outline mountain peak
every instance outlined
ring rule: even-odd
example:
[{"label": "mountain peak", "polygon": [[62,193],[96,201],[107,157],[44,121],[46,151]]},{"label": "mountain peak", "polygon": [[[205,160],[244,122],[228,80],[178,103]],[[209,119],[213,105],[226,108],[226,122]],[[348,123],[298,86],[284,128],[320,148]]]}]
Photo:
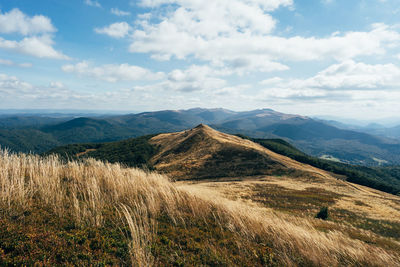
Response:
[{"label": "mountain peak", "polygon": [[202,123],[201,123],[195,127],[193,128],[195,129],[199,129],[208,127],[208,126]]},{"label": "mountain peak", "polygon": [[191,130],[215,130],[213,129],[209,126],[205,124],[202,123],[198,125]]},{"label": "mountain peak", "polygon": [[152,163],[157,170],[167,174],[176,179],[198,179],[222,177],[253,176],[254,175],[269,175],[275,172],[286,173],[290,168],[299,169],[305,169],[298,163],[277,154],[249,140],[217,131],[204,124],[200,124],[193,129],[175,133],[160,134],[150,139],[150,143],[159,147],[159,152],[152,159]]}]

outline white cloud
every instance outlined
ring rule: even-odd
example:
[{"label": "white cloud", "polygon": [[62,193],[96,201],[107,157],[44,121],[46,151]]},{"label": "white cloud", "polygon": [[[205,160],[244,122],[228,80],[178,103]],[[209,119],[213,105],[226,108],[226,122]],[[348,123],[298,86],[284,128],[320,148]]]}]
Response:
[{"label": "white cloud", "polygon": [[0,73],[0,106],[3,108],[35,108],[76,109],[88,108],[91,109],[128,109],[138,110],[138,108],[143,109],[150,107],[156,108],[159,104],[153,94],[146,92],[153,87],[149,87],[141,91],[134,88],[115,88],[111,91],[92,93],[94,92],[85,92],[84,90],[76,91],[69,89],[68,86],[58,81],[51,82],[46,86],[37,86],[20,80],[19,78]]},{"label": "white cloud", "polygon": [[[204,93],[213,92],[224,89],[227,85],[227,81],[220,76],[227,76],[232,74],[228,69],[214,69],[204,65],[193,65],[185,69],[177,69],[173,70],[166,75],[162,75],[162,80],[154,84],[149,84],[135,87],[135,91],[156,91],[166,93],[169,95],[171,91],[178,93],[194,93],[199,92]],[[165,101],[161,96],[157,101]]]},{"label": "white cloud", "polygon": [[[0,14],[0,33],[16,33],[25,36],[22,40],[8,40],[0,37],[0,48],[23,54],[34,56],[40,58],[63,59],[70,59],[61,52],[57,51],[53,48],[54,42],[51,33],[55,32],[56,28],[52,24],[50,19],[41,15],[30,17],[23,13],[18,9],[14,9],[7,13]],[[22,66],[28,67],[30,64],[24,64]]]},{"label": "white cloud", "polygon": [[17,64],[17,65],[24,68],[29,68],[33,66],[33,64],[31,63],[25,62],[27,63],[23,63]]},{"label": "white cloud", "polygon": [[[133,42],[130,48],[131,52],[151,53],[153,58],[167,60],[174,56],[179,59],[183,59],[189,56],[194,56],[199,59],[213,62],[217,65],[225,64],[241,73],[251,69],[261,71],[282,70],[289,69],[285,65],[275,62],[268,57],[252,51],[246,52],[247,48],[241,46],[244,39],[250,38],[254,35],[264,35],[270,33],[275,27],[276,21],[266,11],[275,9],[280,5],[290,5],[292,1],[269,1],[267,5],[265,1],[249,1],[239,0],[225,1],[215,1],[205,4],[201,1],[143,1],[142,5],[152,7],[165,3],[173,2],[180,5],[174,12],[168,12],[159,24],[151,24],[148,18],[143,17],[136,23],[142,27],[135,29],[133,36]],[[242,40],[238,43],[234,43],[238,40]]]},{"label": "white cloud", "polygon": [[111,13],[117,16],[128,16],[132,14],[130,12],[121,10],[117,8],[111,8]]},{"label": "white cloud", "polygon": [[383,24],[373,24],[370,31],[337,33],[321,38],[296,36],[288,38],[272,35],[276,22],[268,12],[280,6],[290,6],[292,1],[277,1],[223,0],[205,4],[201,1],[177,0],[142,0],[141,5],[148,7],[158,8],[163,15],[159,16],[157,20],[144,17],[140,18],[136,22],[132,37],[130,51],[136,53],[149,53],[154,58],[160,60],[169,60],[174,57],[178,59],[184,59],[191,57],[204,61],[209,62],[215,66],[226,66],[244,73],[248,71],[260,71],[264,72],[289,69],[287,65],[281,62],[296,61],[308,61],[333,59],[339,61],[355,58],[361,56],[384,55],[387,50],[399,45],[400,35],[395,29]]},{"label": "white cloud", "polygon": [[26,37],[20,41],[6,40],[0,37],[0,48],[40,58],[61,59],[65,60],[70,58],[60,52],[55,50],[52,46],[54,43],[51,37],[47,35],[38,36]]},{"label": "white cloud", "polygon": [[318,73],[314,76],[306,79],[293,79],[285,80],[278,78],[269,79],[261,82],[266,87],[258,98],[261,99],[278,99],[290,102],[298,100],[332,102],[351,101],[356,99],[373,100],[379,101],[378,97],[385,101],[391,100],[391,98],[400,94],[400,68],[392,64],[381,64],[371,65],[359,62],[347,61],[332,65]]},{"label": "white cloud", "polygon": [[[293,4],[293,0],[271,0],[267,1],[263,0],[243,0],[242,2],[246,4],[252,5],[256,5],[261,7],[266,11],[272,11],[280,7],[281,6],[291,7]],[[155,8],[153,7],[158,7],[162,5],[170,4],[189,5],[195,6],[204,5],[204,2],[199,0],[194,0],[196,1],[190,0],[141,0],[140,3],[141,6]],[[233,1],[224,0],[220,0],[221,4],[225,5]]]},{"label": "white cloud", "polygon": [[[266,33],[270,33],[274,29],[276,22],[266,11],[269,10],[270,6],[266,7],[256,1],[230,0],[213,1],[206,4],[202,1],[186,1],[170,1],[180,5],[175,11],[167,15],[160,25],[167,28],[172,26],[179,32],[189,32],[193,35],[208,39],[223,35],[232,34],[238,32]],[[153,2],[146,5],[153,6]]]},{"label": "white cloud", "polygon": [[277,84],[283,81],[283,79],[279,77],[272,77],[274,78],[267,79],[260,82],[259,83],[259,84],[264,85],[272,85]]},{"label": "white cloud", "polygon": [[137,66],[126,64],[122,64],[118,65],[114,64],[110,64],[98,66],[92,66],[87,61],[83,61],[74,65],[71,64],[62,66],[62,71],[69,73],[75,73],[79,75],[86,76],[105,81],[115,83],[113,82],[126,81],[149,80],[158,80],[163,78],[164,74],[160,72],[155,73],[147,69]]},{"label": "white cloud", "polygon": [[131,30],[131,28],[128,23],[124,22],[117,22],[119,23],[114,23],[106,27],[100,28],[95,28],[95,32],[101,34],[105,34],[111,37],[116,38],[122,38],[128,35]]},{"label": "white cloud", "polygon": [[400,60],[400,54],[397,54],[395,57]]},{"label": "white cloud", "polygon": [[24,108],[28,107],[33,108],[41,108],[45,107],[56,108],[80,108],[83,104],[87,105],[91,103],[97,103],[101,100],[101,96],[85,93],[78,93],[69,89],[63,84],[60,82],[52,82],[47,86],[36,86],[21,80],[14,76],[10,76],[0,73],[0,106],[7,108]]},{"label": "white cloud", "polygon": [[168,74],[168,79],[160,85],[167,90],[173,90],[185,92],[189,92],[220,89],[226,86],[227,82],[221,78],[215,77],[218,75],[224,75],[228,74],[223,71],[214,70],[206,66],[201,66],[193,65],[185,70],[181,70],[177,69],[172,71]]},{"label": "white cloud", "polygon": [[0,64],[3,65],[13,66],[14,64],[14,62],[10,60],[0,59]]},{"label": "white cloud", "polygon": [[31,84],[24,82],[21,81],[14,76],[9,76],[5,74],[0,74],[0,94],[4,95],[7,94],[7,95],[12,94],[23,94],[27,93],[32,90],[33,86]]},{"label": "white cloud", "polygon": [[101,5],[98,1],[94,0],[85,0],[84,2],[86,5],[100,8],[102,7]]},{"label": "white cloud", "polygon": [[213,61],[217,59],[224,60],[240,57],[245,59],[251,56],[257,57],[262,56],[272,59],[280,59],[296,61],[316,60],[320,60],[332,58],[339,60],[352,58],[363,55],[375,55],[384,54],[388,45],[395,45],[400,39],[400,34],[390,29],[385,25],[375,25],[373,29],[369,32],[349,32],[339,36],[334,36],[326,38],[306,38],[298,36],[290,38],[286,38],[268,35],[256,35],[249,33],[236,33],[229,36],[219,36],[215,38],[207,39],[194,35],[189,31],[179,31],[174,24],[165,21],[157,25],[148,25],[142,30],[136,30],[133,35],[134,39],[130,50],[133,52],[143,52],[163,56],[182,58],[192,55],[200,59]]},{"label": "white cloud", "polygon": [[15,66],[27,68],[32,67],[32,63],[16,63],[10,60],[4,59],[0,59],[0,65]]},{"label": "white cloud", "polygon": [[42,15],[37,15],[30,17],[21,12],[19,9],[15,8],[7,13],[0,14],[0,33],[18,33],[24,35],[31,35],[38,34],[55,32],[56,30],[52,24],[50,19]]},{"label": "white cloud", "polygon": [[314,77],[304,80],[295,80],[291,82],[292,86],[299,86],[305,88],[315,88],[327,90],[369,90],[373,89],[386,90],[395,89],[400,90],[400,68],[392,64],[381,64],[371,65],[360,62],[358,63],[350,60],[337,64],[333,65],[320,72]]}]

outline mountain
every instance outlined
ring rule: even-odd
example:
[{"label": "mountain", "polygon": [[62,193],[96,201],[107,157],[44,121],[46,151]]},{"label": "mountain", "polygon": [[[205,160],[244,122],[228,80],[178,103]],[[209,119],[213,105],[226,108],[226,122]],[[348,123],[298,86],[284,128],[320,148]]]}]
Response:
[{"label": "mountain", "polygon": [[60,142],[50,134],[41,131],[36,129],[0,129],[0,147],[3,149],[7,148],[12,151],[28,153],[39,153],[47,151],[50,148],[59,146],[65,143]]},{"label": "mountain", "polygon": [[41,127],[47,125],[61,123],[72,119],[73,117],[68,116],[66,117],[53,117],[41,116],[23,115],[25,116],[18,115],[15,115],[11,116],[0,116],[0,128],[5,128],[9,129],[22,128],[30,127],[35,128]]},{"label": "mountain", "polygon": [[388,126],[383,124],[377,123],[368,123],[370,124],[359,126],[361,125],[355,125],[347,124],[332,120],[319,120],[324,123],[338,128],[343,129],[361,132],[378,136],[394,139],[400,140],[400,125],[392,126]]},{"label": "mountain", "polygon": [[192,129],[176,133],[160,134],[150,139],[149,143],[157,147],[160,151],[150,159],[151,162],[155,169],[163,173],[166,173],[175,179],[198,179],[224,177],[228,177],[281,174],[298,171],[301,172],[302,168],[297,164],[286,158],[280,156],[267,149],[248,140],[216,131],[208,126],[201,124]]},{"label": "mountain", "polygon": [[[114,141],[151,134],[180,131],[194,127],[201,123],[207,124],[220,131],[233,134],[240,133],[255,138],[283,138],[307,153],[317,157],[330,158],[343,162],[355,164],[376,166],[381,165],[400,164],[400,145],[399,141],[348,129],[341,129],[323,122],[306,117],[297,115],[286,114],[267,109],[239,112],[222,109],[205,109],[198,108],[186,110],[170,110],[132,114],[97,117],[83,117],[57,123],[51,123],[36,127],[10,127],[8,132],[4,133],[5,128],[0,128],[4,135],[10,136],[9,140],[1,141],[0,145],[9,147],[16,151],[28,152],[32,147],[34,152],[41,153],[54,147],[53,143],[63,144]],[[30,131],[37,136],[29,147],[23,142],[19,142],[18,139],[29,139]],[[11,138],[15,130],[24,129],[24,131],[15,132],[15,138]]]},{"label": "mountain", "polygon": [[379,136],[382,136],[395,139],[400,140],[400,125],[392,127],[371,128],[362,129],[362,130]]},{"label": "mountain", "polygon": [[372,135],[359,131],[341,129],[317,120],[306,117],[281,113],[269,110],[259,110],[247,113],[243,113],[221,124],[213,125],[216,129],[231,133],[241,133],[251,137],[264,138],[284,138],[304,151],[314,156],[321,157],[328,156],[339,159],[340,161],[348,163],[366,165],[379,165],[385,162],[388,164],[396,164],[400,163],[400,145],[398,141]]},{"label": "mountain", "polygon": [[201,124],[194,128],[179,132],[145,136],[121,141],[107,143],[75,144],[59,147],[48,151],[45,155],[57,154],[65,159],[75,159],[91,157],[100,160],[123,164],[130,167],[143,166],[166,174],[175,179],[200,179],[224,177],[229,177],[279,174],[308,175],[303,165],[287,157],[276,153],[261,145],[240,137],[227,134],[217,131],[206,125]]},{"label": "mountain", "polygon": [[219,132],[201,123],[195,128],[179,132],[147,136],[109,143],[75,144],[56,148],[49,151],[45,155],[56,154],[66,159],[76,159],[90,157],[115,163],[120,163],[131,167],[144,166],[166,174],[175,179],[202,179],[209,178],[279,174],[290,173],[305,174],[302,167],[296,162],[273,152],[251,141],[235,136]]},{"label": "mountain", "polygon": [[84,158],[92,158],[113,163],[119,163],[131,167],[142,167],[164,173],[177,180],[193,179],[198,180],[213,178],[236,177],[243,177],[259,175],[284,175],[292,177],[311,177],[327,176],[327,172],[336,174],[342,179],[397,195],[400,191],[400,168],[393,167],[379,168],[373,168],[343,164],[317,158],[308,155],[300,151],[285,141],[278,139],[257,139],[240,136],[234,136],[217,131],[206,125],[201,124],[194,128],[179,132],[145,136],[121,141],[107,143],[75,144],[59,147],[49,151],[44,155],[57,154],[62,158],[76,160]]},{"label": "mountain", "polygon": [[55,137],[59,142],[64,143],[91,142],[104,142],[118,140],[136,135],[136,134],[124,125],[113,120],[105,119],[83,118],[76,118],[59,124],[42,127],[40,130]]}]

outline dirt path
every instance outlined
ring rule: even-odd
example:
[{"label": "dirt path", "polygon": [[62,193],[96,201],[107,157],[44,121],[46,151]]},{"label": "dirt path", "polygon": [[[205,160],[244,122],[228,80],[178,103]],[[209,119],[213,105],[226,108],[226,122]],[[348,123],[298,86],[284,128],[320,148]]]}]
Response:
[{"label": "dirt path", "polygon": [[78,153],[74,156],[78,157],[82,156],[90,152],[95,151],[97,150],[95,149],[87,149],[83,152]]}]

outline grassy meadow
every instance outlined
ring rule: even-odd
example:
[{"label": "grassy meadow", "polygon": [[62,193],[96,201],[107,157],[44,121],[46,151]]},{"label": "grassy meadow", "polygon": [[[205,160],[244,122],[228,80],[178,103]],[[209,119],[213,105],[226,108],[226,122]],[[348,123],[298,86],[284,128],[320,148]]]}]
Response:
[{"label": "grassy meadow", "polygon": [[124,168],[117,164],[104,163],[90,159],[79,162],[64,163],[54,156],[43,158],[37,156],[21,154],[11,154],[6,151],[0,151],[0,265],[97,265],[170,266],[214,265],[227,266],[294,266],[298,265],[315,266],[395,266],[400,264],[398,252],[360,240],[340,231],[334,223],[325,224],[322,230],[318,219],[299,217],[251,206],[225,198],[213,197],[211,191],[201,191],[188,187],[179,187],[164,176],[132,168]]}]

